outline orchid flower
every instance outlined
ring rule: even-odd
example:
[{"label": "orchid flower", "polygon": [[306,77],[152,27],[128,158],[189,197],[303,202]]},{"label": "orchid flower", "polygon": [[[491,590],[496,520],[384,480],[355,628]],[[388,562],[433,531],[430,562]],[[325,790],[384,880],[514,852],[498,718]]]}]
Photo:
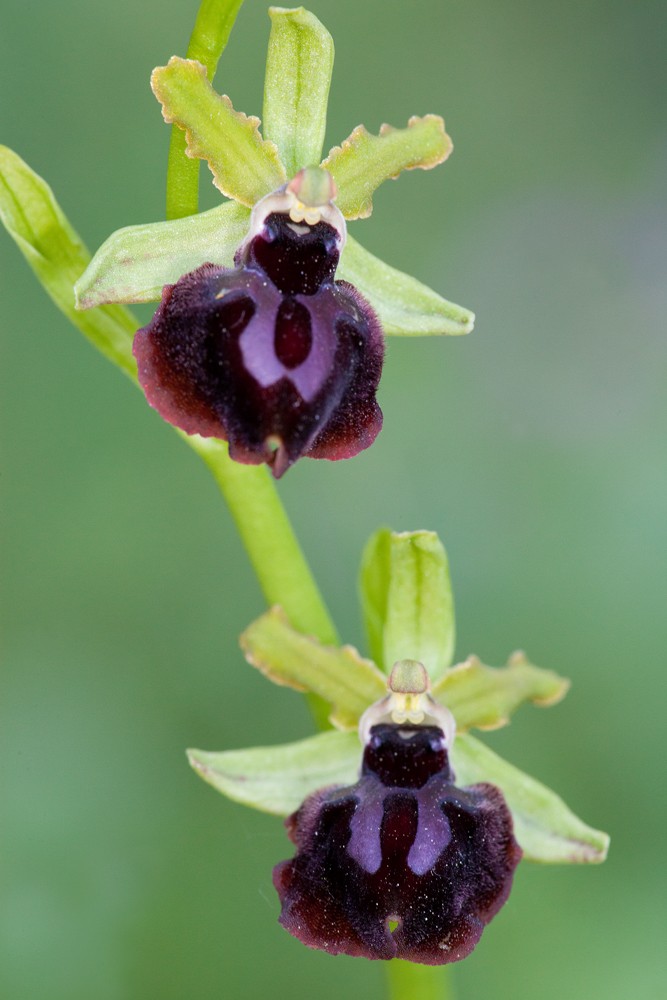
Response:
[{"label": "orchid flower", "polygon": [[281,924],[307,945],[327,951],[383,959],[397,957],[426,964],[445,964],[467,956],[508,895],[519,858],[548,863],[598,863],[606,857],[608,837],[579,820],[555,793],[495,754],[468,731],[502,728],[521,704],[554,705],[565,695],[570,684],[555,673],[532,665],[522,653],[514,653],[505,667],[492,669],[472,656],[453,666],[454,616],[447,557],[441,542],[433,532],[393,533],[384,528],[371,538],[362,561],[361,594],[372,660],[361,657],[353,647],[331,648],[295,631],[278,607],[262,615],[240,638],[246,659],[274,682],[314,694],[327,703],[333,729],[288,745],[218,752],[189,750],[189,760],[201,777],[232,800],[287,817],[287,829],[298,850],[294,859],[277,865],[273,878],[282,903]]},{"label": "orchid flower", "polygon": [[453,146],[440,116],[412,117],[404,129],[383,125],[376,136],[359,126],[321,161],[334,42],[319,20],[303,9],[272,8],[262,123],[235,110],[229,97],[216,95],[201,62],[175,57],[153,72],[151,83],[166,120],[184,130],[187,155],[207,161],[217,188],[229,199],[213,210],[179,219],[120,229],[103,244],[75,286],[77,308],[162,299],[152,322],[137,334],[134,347],[140,381],[150,404],[167,420],[187,433],[227,440],[231,457],[244,463],[268,463],[277,477],[302,455],[335,459],[354,455],[374,441],[383,419],[375,398],[382,367],[385,335],[464,334],[472,328],[474,315],[369,254],[347,232],[346,222],[371,215],[373,193],[383,181],[411,168],[429,169],[446,160]]}]

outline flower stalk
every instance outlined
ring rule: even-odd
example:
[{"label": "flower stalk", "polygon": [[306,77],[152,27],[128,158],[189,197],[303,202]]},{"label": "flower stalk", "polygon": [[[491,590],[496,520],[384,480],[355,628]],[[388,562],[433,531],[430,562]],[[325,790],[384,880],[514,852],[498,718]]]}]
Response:
[{"label": "flower stalk", "polygon": [[316,636],[325,644],[335,644],[337,640],[335,628],[268,470],[264,467],[242,465],[230,459],[225,445],[213,440],[181,434],[182,438],[194,449],[207,464],[220,488],[234,520],[247,553],[268,604],[279,604],[297,630],[306,634]]},{"label": "flower stalk", "polygon": [[389,1000],[454,1000],[454,994],[451,988],[451,981],[450,970],[446,967],[433,967],[418,965],[398,959],[387,963],[385,967],[389,993]]}]

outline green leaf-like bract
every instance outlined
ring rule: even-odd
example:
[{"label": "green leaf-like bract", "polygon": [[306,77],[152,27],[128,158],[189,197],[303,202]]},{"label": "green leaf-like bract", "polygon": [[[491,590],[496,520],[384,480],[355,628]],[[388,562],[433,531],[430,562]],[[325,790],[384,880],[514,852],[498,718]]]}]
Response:
[{"label": "green leaf-like bract", "polygon": [[363,125],[358,126],[341,145],[333,148],[322,164],[332,175],[339,189],[337,204],[345,218],[349,220],[368,217],[372,211],[372,195],[384,180],[395,179],[404,169],[430,169],[443,162],[452,151],[452,141],[445,131],[443,118],[435,115],[413,116],[403,130],[384,124],[378,136],[371,135]]},{"label": "green leaf-like bract", "polygon": [[234,254],[247,232],[250,213],[245,206],[229,201],[204,213],[170,221],[127,227],[116,231],[104,242],[75,286],[77,308],[85,308],[111,302],[134,303],[159,300],[164,285],[174,283],[185,274],[208,262],[232,268]]},{"label": "green leaf-like bract", "polygon": [[390,266],[366,250],[348,234],[337,272],[337,277],[351,282],[367,299],[377,314],[386,335],[406,336],[437,335],[459,335],[469,333],[473,328],[475,315],[468,310],[446,300],[418,280]]},{"label": "green leaf-like bract", "polygon": [[135,378],[136,366],[131,349],[136,323],[130,313],[118,306],[109,306],[90,314],[76,313],[72,286],[89,261],[89,255],[82,241],[63,214],[48,184],[9,148],[2,146],[0,150],[0,218],[47,292],[64,314],[108,357],[129,375]]},{"label": "green leaf-like bract", "polygon": [[436,681],[451,664],[454,647],[455,624],[447,555],[436,533],[425,531],[397,533],[381,528],[369,540],[362,556],[360,584],[363,610],[371,653],[376,662],[388,673],[397,660],[414,659],[424,664],[432,682]]},{"label": "green leaf-like bract", "polygon": [[320,162],[326,126],[327,104],[334,58],[333,40],[328,32],[314,15],[302,7],[291,9],[272,7],[269,11],[272,21],[267,60],[263,112],[263,131],[265,138],[275,142],[288,175],[293,176],[302,168],[316,165]]},{"label": "green leaf-like bract", "polygon": [[275,145],[263,139],[259,132],[259,119],[235,111],[229,98],[216,94],[207,78],[205,68],[198,62],[173,56],[167,65],[154,70],[151,79],[152,89],[163,107],[163,116],[168,123],[176,124],[185,131],[188,155],[206,160],[214,177],[214,183],[222,193],[250,208],[264,196],[284,184],[287,178]]}]

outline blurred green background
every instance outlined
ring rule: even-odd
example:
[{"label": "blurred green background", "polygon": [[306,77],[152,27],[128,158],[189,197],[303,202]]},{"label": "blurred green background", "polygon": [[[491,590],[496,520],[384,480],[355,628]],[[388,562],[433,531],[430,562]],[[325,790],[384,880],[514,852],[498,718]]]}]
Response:
[{"label": "blurred green background", "polygon": [[[386,427],[373,449],[345,464],[301,462],[279,485],[345,640],[364,646],[354,588],[361,545],[377,524],[438,530],[449,550],[457,600],[460,658],[472,652],[497,665],[516,647],[574,680],[569,699],[549,713],[525,708],[508,730],[488,735],[488,744],[560,791],[583,818],[613,835],[609,862],[592,869],[520,867],[510,903],[489,928],[474,956],[454,969],[459,1000],[656,997],[661,993],[664,907],[664,712],[658,692],[665,672],[667,572],[665,433],[666,400],[665,3],[591,0],[556,5],[546,0],[403,0],[313,0],[311,7],[333,33],[337,48],[327,140],[333,145],[362,121],[371,129],[431,111],[444,114],[456,147],[451,161],[433,173],[414,172],[377,192],[374,217],[351,228],[366,246],[479,314],[471,338],[390,343],[381,393]],[[188,769],[184,747],[218,749],[289,740],[312,732],[300,696],[271,686],[243,662],[235,638],[264,604],[212,478],[135,390],[57,314],[5,234],[0,232],[0,296],[2,301],[4,621],[0,771],[2,842],[0,994],[10,1000],[187,1000],[383,997],[381,965],[309,952],[279,928],[270,868],[291,851],[280,822],[223,800]],[[116,227],[162,218],[168,133],[147,84],[151,68],[185,49],[197,5],[189,0],[117,0],[115,4],[3,0],[0,39],[0,137],[49,180],[68,215],[93,249]],[[268,25],[265,3],[247,0],[216,78],[238,108],[259,113]],[[203,174],[206,206],[217,197]]]}]

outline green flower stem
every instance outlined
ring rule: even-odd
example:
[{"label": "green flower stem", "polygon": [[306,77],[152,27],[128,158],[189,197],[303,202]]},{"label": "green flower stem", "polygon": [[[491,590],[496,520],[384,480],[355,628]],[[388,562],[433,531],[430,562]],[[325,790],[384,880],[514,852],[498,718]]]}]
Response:
[{"label": "green flower stem", "polygon": [[[226,444],[216,440],[187,435],[179,431],[180,437],[196,451],[209,467],[225,499],[268,604],[280,606],[298,631],[317,638],[327,645],[337,645],[340,640],[268,471],[265,467],[241,465],[229,457]],[[321,730],[330,729],[330,706],[317,695],[305,694],[316,725]]]},{"label": "green flower stem", "polygon": [[444,967],[437,967],[413,964],[402,960],[393,960],[385,964],[389,989],[389,1000],[453,1000],[449,970]]},{"label": "green flower stem", "polygon": [[[271,478],[265,467],[242,465],[231,460],[224,442],[178,433],[204,460],[213,474],[229,508],[268,604],[281,606],[290,621],[299,631],[316,637],[326,644],[335,645],[339,642],[336,631]],[[330,729],[330,705],[315,695],[307,693],[306,698],[316,724],[320,730]]]},{"label": "green flower stem", "polygon": [[[187,50],[187,58],[197,60],[205,66],[208,79],[212,81],[221,55],[225,48],[237,15],[243,0],[202,0]],[[188,158],[185,153],[186,143],[184,131],[173,125],[169,150],[166,211],[166,219],[175,219],[198,213],[199,170],[201,161]]]},{"label": "green flower stem", "polygon": [[209,467],[224,496],[269,605],[280,604],[294,627],[300,632],[314,636],[327,645],[337,643],[336,630],[327,611],[271,478],[265,467],[241,465],[229,459],[225,445],[216,440],[182,435],[183,439],[200,455]]}]

